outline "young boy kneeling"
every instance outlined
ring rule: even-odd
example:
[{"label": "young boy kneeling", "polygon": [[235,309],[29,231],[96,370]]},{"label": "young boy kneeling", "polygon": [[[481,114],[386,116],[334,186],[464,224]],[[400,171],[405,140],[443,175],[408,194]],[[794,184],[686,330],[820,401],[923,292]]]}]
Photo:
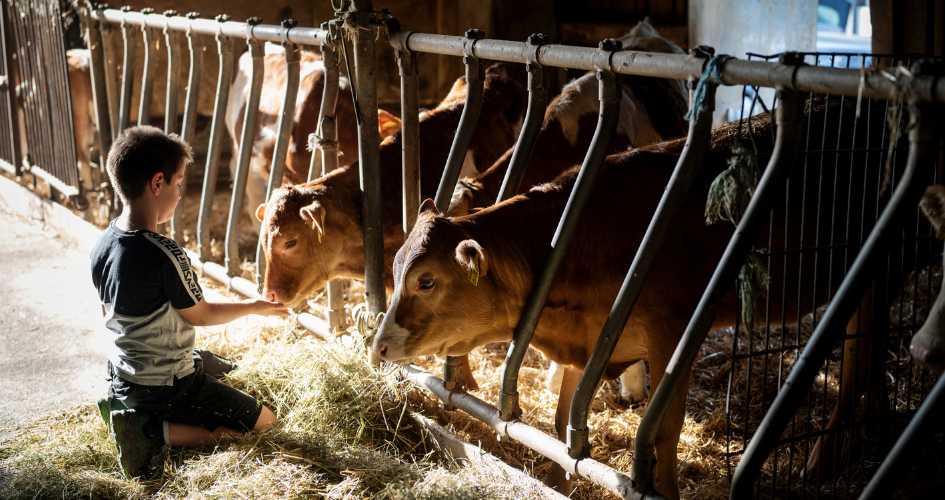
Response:
[{"label": "young boy kneeling", "polygon": [[167,135],[153,126],[127,128],[113,144],[107,158],[107,170],[113,186],[125,205],[121,214],[104,232],[91,254],[92,278],[103,305],[103,315],[112,340],[108,345],[108,367],[111,380],[108,396],[99,401],[99,408],[114,437],[123,474],[129,479],[144,473],[152,457],[165,444],[195,447],[227,434],[257,431],[278,423],[276,415],[254,398],[214,378],[233,368],[207,351],[194,351],[195,326],[219,325],[249,314],[288,316],[283,304],[256,299],[237,303],[206,302],[187,256],[176,242],[156,232],[158,224],[170,220],[178,203],[185,165],[192,161],[191,147],[174,134]]}]

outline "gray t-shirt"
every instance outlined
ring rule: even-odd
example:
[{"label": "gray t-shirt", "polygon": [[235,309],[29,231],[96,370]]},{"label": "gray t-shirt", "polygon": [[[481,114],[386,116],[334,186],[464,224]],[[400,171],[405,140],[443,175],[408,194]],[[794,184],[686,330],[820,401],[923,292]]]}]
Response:
[{"label": "gray t-shirt", "polygon": [[105,325],[112,339],[107,348],[107,357],[122,378],[141,385],[161,385],[172,386],[175,378],[186,376],[194,371],[192,355],[196,331],[177,311],[194,306],[201,300],[202,291],[187,256],[178,244],[165,236],[147,230],[125,231],[115,227],[114,220],[103,233],[91,253],[92,279],[106,310]]}]

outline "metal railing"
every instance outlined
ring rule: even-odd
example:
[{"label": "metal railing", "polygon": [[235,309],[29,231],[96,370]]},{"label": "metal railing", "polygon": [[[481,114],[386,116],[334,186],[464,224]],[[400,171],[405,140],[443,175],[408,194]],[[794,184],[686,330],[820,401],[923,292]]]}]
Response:
[{"label": "metal railing", "polygon": [[[448,403],[491,425],[501,436],[513,438],[544,454],[576,477],[587,478],[622,498],[658,497],[652,482],[655,431],[679,389],[726,294],[768,217],[775,190],[781,189],[797,152],[801,123],[800,92],[823,92],[861,98],[885,99],[897,90],[896,83],[878,72],[806,66],[790,55],[779,63],[730,59],[705,78],[709,110],[716,84],[775,87],[780,99],[775,150],[759,186],[704,295],[660,385],[655,389],[637,437],[630,477],[588,457],[587,410],[610,354],[645,282],[647,271],[708,145],[710,113],[703,113],[691,124],[687,144],[625,280],[606,326],[572,401],[567,445],[519,421],[518,374],[524,355],[596,177],[616,126],[621,74],[698,81],[703,75],[709,60],[704,57],[625,51],[612,41],[603,42],[598,49],[555,45],[538,38],[526,43],[485,39],[482,33],[472,29],[463,37],[426,34],[398,29],[398,24],[369,0],[335,3],[340,17],[322,29],[258,24],[258,19],[239,24],[221,16],[214,20],[107,9],[90,12],[89,37],[94,41],[102,38],[100,25],[120,25],[125,39],[125,69],[121,89],[117,130],[112,131],[102,53],[93,50],[93,85],[103,149],[129,120],[134,28],[140,28],[144,37],[163,29],[169,46],[185,32],[190,42],[190,86],[184,116],[184,130],[192,126],[200,77],[200,36],[215,36],[221,63],[197,229],[197,253],[190,253],[197,269],[247,296],[258,296],[257,284],[240,278],[238,228],[263,75],[262,42],[283,43],[289,75],[267,195],[281,183],[286,153],[290,106],[294,106],[298,79],[297,46],[322,46],[328,82],[337,82],[337,57],[333,47],[347,36],[353,46],[364,230],[366,298],[371,315],[386,310],[381,216],[379,146],[374,51],[377,31],[386,31],[395,50],[401,74],[404,232],[410,232],[419,206],[418,56],[425,52],[463,57],[469,86],[466,103],[435,198],[437,207],[444,213],[481,108],[484,59],[529,65],[529,100],[527,116],[499,200],[515,192],[537,134],[547,96],[546,68],[563,67],[598,72],[601,107],[597,130],[551,244],[552,249],[521,318],[503,370],[501,394],[496,408],[461,391],[455,359],[448,359],[443,381],[409,366],[404,369],[406,376]],[[232,42],[245,39],[252,56],[253,68],[228,222],[225,266],[208,262],[210,215],[216,184],[228,84],[231,74]],[[848,319],[858,297],[843,290],[860,290],[864,264],[854,264],[855,271],[831,305],[829,324]],[[945,80],[919,73],[912,79],[911,90],[914,103],[945,102]],[[336,134],[331,117],[338,85],[326,83],[318,134],[328,144]],[[175,130],[178,81],[169,77],[166,131]],[[323,146],[323,173],[337,165],[337,152]],[[299,315],[302,325],[322,333],[328,328],[315,317]],[[150,113],[149,85],[143,85],[139,121]],[[890,226],[893,217],[884,217],[874,231],[878,239]],[[263,274],[261,252],[257,251],[257,281]],[[752,447],[763,447],[764,439],[752,440]],[[172,225],[175,236],[179,229],[179,215]],[[900,196],[907,207],[914,196]],[[744,459],[745,467],[759,459]],[[341,306],[332,298],[333,310]]]}]

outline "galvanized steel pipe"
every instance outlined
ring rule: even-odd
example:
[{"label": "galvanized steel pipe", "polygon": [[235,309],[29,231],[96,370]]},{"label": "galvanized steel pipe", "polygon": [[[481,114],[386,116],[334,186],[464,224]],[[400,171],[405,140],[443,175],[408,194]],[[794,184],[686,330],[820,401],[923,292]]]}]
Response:
[{"label": "galvanized steel pipe", "polygon": [[535,49],[535,53],[529,53],[532,60],[525,65],[528,73],[528,103],[522,129],[515,145],[508,168],[495,203],[499,203],[515,195],[519,189],[543,123],[548,99],[548,89],[549,69],[537,63],[537,53],[541,45],[547,42],[547,37],[542,34],[534,34],[529,37],[527,43]]},{"label": "galvanized steel pipe", "polygon": [[637,491],[648,491],[652,486],[653,465],[655,461],[654,445],[659,427],[679,391],[708,332],[716,318],[723,301],[764,224],[775,199],[794,163],[802,131],[801,116],[801,102],[796,91],[780,89],[778,93],[777,132],[773,153],[741,220],[722,257],[665,371],[663,378],[651,396],[636,436],[631,473]]},{"label": "galvanized steel pipe", "polygon": [[176,133],[177,129],[177,112],[178,96],[180,84],[180,73],[179,69],[180,63],[180,33],[169,30],[165,28],[164,32],[167,50],[167,79],[165,107],[165,121],[164,130],[166,134]]},{"label": "galvanized steel pipe", "polygon": [[[187,32],[190,60],[190,66],[181,135],[182,139],[189,144],[193,141],[199,97],[200,83],[202,79],[203,67],[203,55],[205,48],[202,36]],[[176,208],[170,223],[171,238],[181,243],[183,239],[182,222],[182,213],[192,168],[187,168],[185,172],[184,179],[180,188],[181,199]],[[187,14],[188,18],[197,18],[199,14],[192,12]]]},{"label": "galvanized steel pipe", "polygon": [[583,209],[590,197],[609,145],[616,130],[621,97],[621,78],[609,71],[599,71],[600,116],[594,136],[551,243],[551,248],[544,265],[532,289],[515,331],[511,346],[504,362],[499,400],[500,419],[509,420],[518,417],[521,412],[518,401],[517,381],[522,362],[556,277],[577,227]]},{"label": "galvanized steel pipe", "polygon": [[135,60],[136,52],[136,45],[134,35],[136,30],[132,29],[125,22],[121,22],[121,29],[123,40],[123,48],[124,52],[123,56],[121,90],[119,110],[118,130],[114,133],[117,137],[128,125],[130,120]]},{"label": "galvanized steel pipe", "polygon": [[[729,498],[736,499],[748,497],[753,489],[755,479],[801,400],[805,397],[813,381],[836,339],[834,333],[843,327],[855,312],[876,271],[896,240],[895,234],[901,230],[901,224],[907,214],[914,214],[924,187],[916,171],[932,166],[938,154],[938,138],[935,133],[935,109],[930,106],[920,106],[915,101],[908,103],[914,125],[909,132],[910,148],[906,166],[892,196],[825,312],[778,394],[748,445],[733,476]],[[753,200],[761,193],[756,193]]]},{"label": "galvanized steel pipe", "polygon": [[219,59],[219,67],[213,115],[202,190],[200,211],[198,217],[197,240],[198,255],[201,261],[208,261],[210,257],[210,227],[212,216],[212,205],[217,183],[219,158],[222,147],[222,136],[225,126],[225,115],[230,87],[230,82],[233,66],[232,39],[219,35],[216,37]]},{"label": "galvanized steel pipe", "polygon": [[401,117],[402,125],[401,129],[403,200],[403,210],[402,214],[403,230],[405,241],[417,220],[421,200],[420,185],[419,124],[419,55],[403,47],[394,47],[399,69],[401,88]]},{"label": "galvanized steel pipe", "polygon": [[448,212],[450,202],[474,133],[483,102],[484,84],[484,68],[481,60],[473,55],[473,48],[477,42],[481,41],[482,32],[478,30],[468,30],[466,38],[463,39],[464,49],[463,61],[465,66],[466,90],[465,103],[453,142],[437,190],[434,201],[436,207],[439,212],[444,214]]},{"label": "galvanized steel pipe", "polygon": [[[265,199],[267,204],[273,191],[282,185],[285,169],[285,165],[299,88],[300,76],[300,53],[301,47],[295,44],[284,42],[283,46],[286,65],[286,82],[284,98],[280,107],[276,138]],[[256,268],[255,272],[257,289],[261,294],[263,286],[266,268],[266,259],[264,247],[264,232],[260,231],[256,255]],[[284,25],[292,25],[292,20],[283,21]],[[250,207],[251,211],[257,207]]]},{"label": "galvanized steel pipe", "polygon": [[105,84],[104,61],[104,55],[102,51],[102,39],[98,23],[92,22],[87,22],[87,46],[89,47],[91,84],[100,146],[102,167],[104,168],[112,142],[112,137]]},{"label": "galvanized steel pipe", "polygon": [[264,56],[263,43],[248,37],[246,41],[249,48],[252,62],[252,70],[249,94],[246,104],[242,131],[240,137],[240,145],[236,170],[233,181],[233,188],[228,219],[225,242],[225,265],[230,276],[236,276],[241,275],[239,251],[239,227],[244,205],[245,192],[257,126],[261,93],[264,74]]},{"label": "galvanized steel pipe", "polygon": [[570,408],[568,431],[568,450],[572,458],[589,457],[590,450],[587,421],[590,405],[602,376],[620,338],[622,332],[642,291],[653,262],[656,258],[673,219],[686,198],[704,157],[710,146],[712,119],[715,96],[715,84],[708,83],[705,96],[705,110],[697,115],[690,123],[686,144],[647,229],[592,353],[586,364],[573,396]]},{"label": "galvanized steel pipe", "polygon": [[[157,59],[154,53],[157,49],[154,45],[157,38],[155,33],[157,28],[148,27],[143,25],[141,29],[142,33],[144,48],[144,63],[137,125],[147,125],[150,121],[150,113],[153,94],[154,76]],[[153,9],[143,9],[142,12],[150,10],[153,12]]]}]

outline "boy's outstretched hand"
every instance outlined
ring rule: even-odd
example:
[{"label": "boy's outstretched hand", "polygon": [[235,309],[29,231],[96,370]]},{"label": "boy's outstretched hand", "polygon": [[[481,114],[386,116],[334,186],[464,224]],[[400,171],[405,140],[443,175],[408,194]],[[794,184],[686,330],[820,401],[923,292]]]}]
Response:
[{"label": "boy's outstretched hand", "polygon": [[283,317],[291,315],[286,306],[280,302],[271,302],[261,299],[248,299],[242,302],[252,304],[254,310],[253,314],[265,316],[281,316]]}]

